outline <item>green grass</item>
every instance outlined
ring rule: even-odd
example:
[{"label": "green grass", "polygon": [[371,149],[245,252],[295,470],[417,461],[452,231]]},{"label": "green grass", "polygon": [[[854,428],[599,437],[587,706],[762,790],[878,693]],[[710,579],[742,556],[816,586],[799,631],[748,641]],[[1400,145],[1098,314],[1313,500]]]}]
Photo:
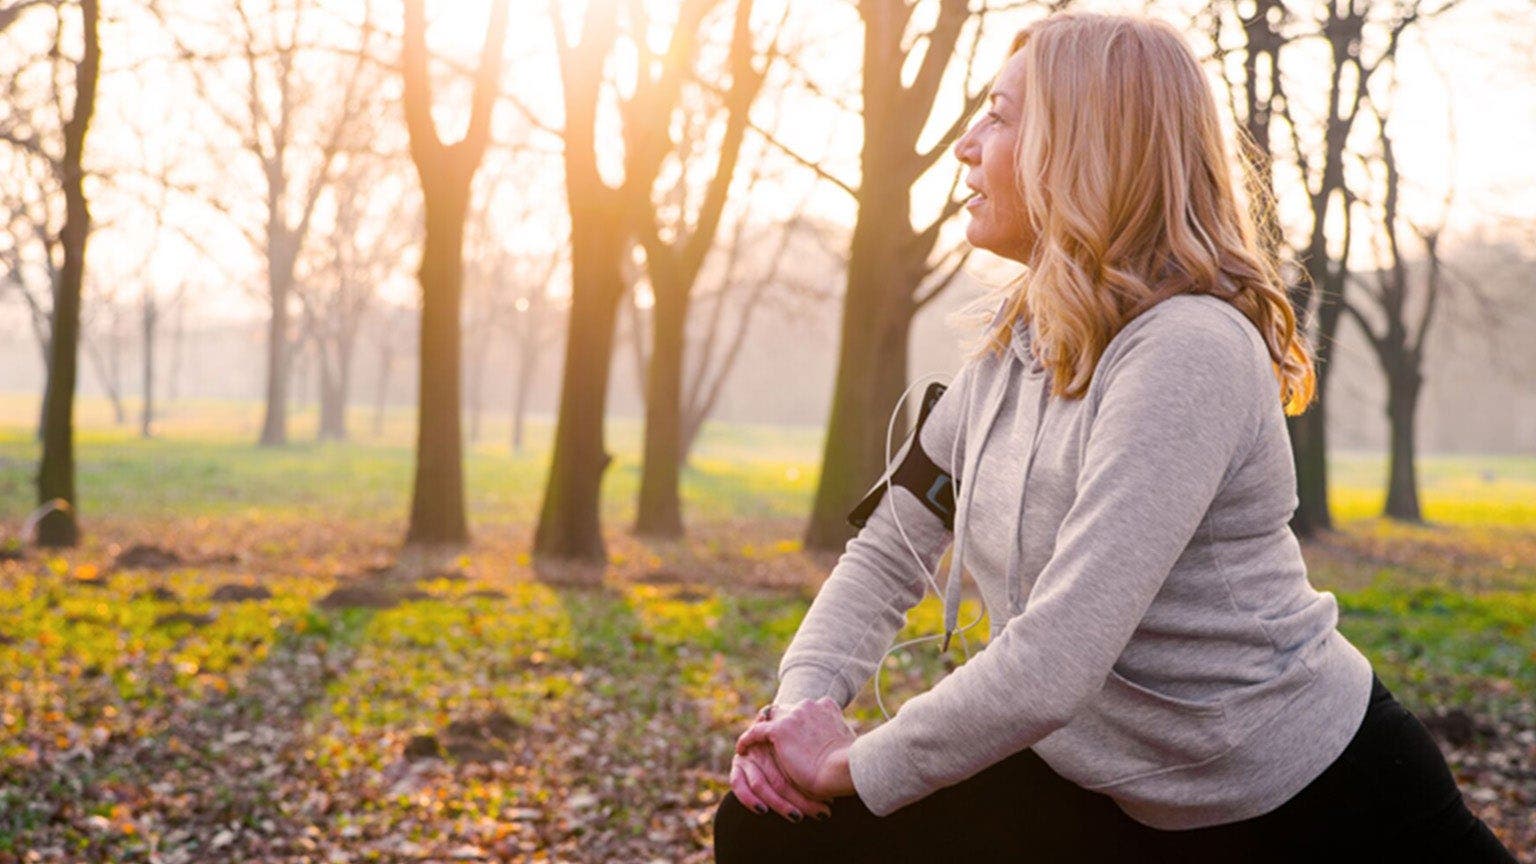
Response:
[{"label": "green grass", "polygon": [[[429,596],[385,610],[324,611],[313,601],[396,542],[408,505],[413,459],[410,411],[392,411],[376,439],[359,412],[356,441],[314,443],[312,411],[295,414],[294,443],[277,449],[254,446],[258,407],[249,403],[178,403],[151,441],[111,424],[104,402],[83,400],[77,455],[87,546],[0,566],[0,812],[13,784],[23,789],[43,755],[69,752],[97,741],[173,736],[184,706],[242,698],[253,672],[281,657],[347,658],[307,703],[302,771],[318,771],[337,787],[361,789],[352,809],[337,804],[330,829],[392,821],[418,826],[492,821],[504,807],[542,807],[574,788],[599,788],[605,780],[561,777],[583,761],[530,765],[520,779],[453,776],[426,790],[392,797],[367,781],[397,760],[406,740],[478,711],[501,710],[528,728],[550,721],[561,740],[595,735],[610,762],[664,768],[714,795],[724,787],[718,764],[748,710],[772,697],[778,660],[807,609],[825,558],[804,555],[795,537],[813,498],[821,430],[720,424],[709,427],[682,479],[686,517],[698,534],[679,544],[649,544],[625,534],[638,486],[640,425],[632,420],[611,421],[603,519],[614,544],[606,589],[570,589],[542,583],[525,550],[548,463],[548,419],[531,423],[527,452],[511,453],[502,417],[486,420],[487,439],[467,448],[465,469],[470,523],[495,527],[457,562],[470,578],[422,583]],[[1304,546],[1314,584],[1338,596],[1343,633],[1366,653],[1387,685],[1414,709],[1456,704],[1500,712],[1536,696],[1536,457],[1425,456],[1420,463],[1421,497],[1430,525],[1406,525],[1379,518],[1386,461],[1377,455],[1345,452],[1332,456],[1330,489],[1339,535]],[[102,579],[114,548],[163,530],[177,549],[244,545],[261,569],[241,558],[226,573],[195,563],[163,572],[123,571]],[[26,422],[0,426],[0,540],[31,510],[38,447]],[[889,711],[934,684],[962,654],[957,644],[947,661],[928,641],[894,652],[882,663],[882,693]],[[606,831],[650,831],[645,784],[606,794]],[[207,596],[217,582],[257,579],[273,591],[271,600],[216,605]],[[940,631],[940,603],[930,596],[910,612],[901,641]],[[28,838],[51,823],[19,806],[0,818],[0,834]],[[881,720],[870,687],[863,689],[849,713],[866,727]],[[33,398],[0,395],[0,417],[33,416]],[[791,574],[774,591],[744,583],[763,568]],[[57,781],[58,791],[30,786],[26,795],[67,797],[71,782]],[[126,816],[92,801],[83,810],[113,822]],[[206,624],[165,620],[175,612],[214,615]],[[144,595],[157,584],[177,592],[174,601]],[[972,652],[985,643],[986,620],[973,629]],[[629,578],[653,573],[675,574],[652,585]],[[134,766],[106,765],[92,771],[133,773]],[[490,587],[506,597],[466,597]],[[967,600],[962,622],[981,611]]]}]

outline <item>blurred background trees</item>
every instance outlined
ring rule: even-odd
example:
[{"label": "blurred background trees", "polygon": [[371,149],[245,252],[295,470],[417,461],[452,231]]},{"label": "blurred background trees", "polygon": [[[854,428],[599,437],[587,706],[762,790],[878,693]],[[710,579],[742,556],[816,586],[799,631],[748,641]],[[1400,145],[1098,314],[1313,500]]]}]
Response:
[{"label": "blurred background trees", "polygon": [[[39,522],[38,542],[76,541],[72,406],[77,390],[103,394],[147,436],[188,397],[240,398],[259,408],[252,441],[292,447],[295,411],[321,440],[388,437],[391,406],[412,408],[416,448],[407,544],[467,543],[463,448],[491,442],[541,466],[540,508],[528,528],[529,551],[543,558],[605,561],[604,480],[614,459],[605,425],[618,416],[640,423],[630,530],[664,540],[685,534],[694,451],[713,418],[825,426],[820,466],[802,532],[805,547],[836,551],[852,533],[844,514],[882,469],[885,422],[909,380],[958,366],[957,336],[942,318],[1010,273],[963,245],[955,140],[971,120],[1015,30],[1067,2],[718,0],[436,4],[417,0],[159,0],[146,4],[65,0],[0,0],[0,333],[0,388],[36,393],[40,505],[60,500]],[[1297,534],[1329,529],[1326,462],[1329,447],[1376,448],[1388,456],[1386,515],[1421,520],[1413,460],[1422,451],[1536,452],[1532,279],[1536,179],[1516,154],[1534,145],[1536,68],[1495,62],[1536,43],[1528,5],[1508,0],[1394,0],[1380,3],[1204,0],[1117,7],[1182,21],[1211,71],[1241,154],[1276,205],[1261,215],[1319,367],[1319,400],[1291,425],[1298,479]]]}]

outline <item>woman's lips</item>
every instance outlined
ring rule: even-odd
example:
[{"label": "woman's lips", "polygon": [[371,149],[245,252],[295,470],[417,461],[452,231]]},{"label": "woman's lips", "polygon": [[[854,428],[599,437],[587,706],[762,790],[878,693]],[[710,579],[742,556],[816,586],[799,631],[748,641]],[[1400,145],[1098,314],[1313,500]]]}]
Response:
[{"label": "woman's lips", "polygon": [[985,200],[986,196],[982,193],[976,192],[967,201],[965,205],[966,209],[972,209],[976,207]]}]

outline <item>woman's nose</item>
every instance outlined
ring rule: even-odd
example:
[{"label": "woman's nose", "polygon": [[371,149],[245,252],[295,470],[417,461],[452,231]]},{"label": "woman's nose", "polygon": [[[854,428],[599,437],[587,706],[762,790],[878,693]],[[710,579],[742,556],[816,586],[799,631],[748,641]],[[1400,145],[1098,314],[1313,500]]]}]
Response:
[{"label": "woman's nose", "polygon": [[973,139],[974,125],[957,140],[954,146],[955,155],[962,163],[973,167],[979,163],[977,148]]}]

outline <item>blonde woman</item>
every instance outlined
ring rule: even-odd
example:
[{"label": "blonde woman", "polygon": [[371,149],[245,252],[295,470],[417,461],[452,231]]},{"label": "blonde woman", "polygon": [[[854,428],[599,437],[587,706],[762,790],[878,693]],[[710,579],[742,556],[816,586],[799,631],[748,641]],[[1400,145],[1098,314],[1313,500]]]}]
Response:
[{"label": "blonde woman", "polygon": [[[1485,825],[1469,812],[1434,740],[1377,679],[1367,658],[1338,632],[1335,596],[1313,589],[1289,521],[1297,500],[1285,415],[1302,412],[1313,397],[1314,374],[1283,287],[1236,192],[1212,93],[1199,63],[1173,27],[1141,17],[1060,13],[1020,32],[990,94],[989,110],[955,146],[968,170],[970,243],[1026,266],[999,305],[979,348],[921,424],[901,461],[954,482],[953,530],[938,486],[882,484],[862,531],[848,545],[781,660],[777,696],[738,740],[729,794],[715,813],[717,861],[1514,861]],[[958,622],[960,568],[974,577],[991,621],[990,644],[883,724],[858,736],[841,712],[868,680],[930,578],[952,536],[954,547],[944,596],[945,638],[965,632]]]}]

